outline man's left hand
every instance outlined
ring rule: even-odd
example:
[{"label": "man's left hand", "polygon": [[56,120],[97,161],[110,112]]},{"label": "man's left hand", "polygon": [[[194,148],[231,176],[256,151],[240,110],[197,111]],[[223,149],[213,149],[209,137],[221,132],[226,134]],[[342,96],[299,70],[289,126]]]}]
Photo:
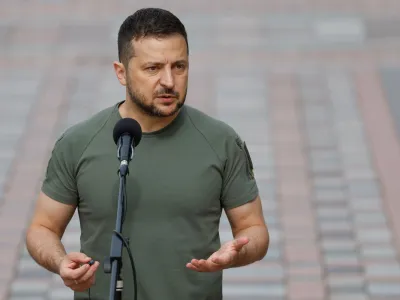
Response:
[{"label": "man's left hand", "polygon": [[213,272],[228,268],[234,265],[238,259],[239,253],[245,244],[246,245],[249,241],[249,239],[245,237],[242,237],[226,243],[216,252],[211,255],[207,260],[203,259],[192,259],[191,262],[186,265],[189,269],[200,272]]}]

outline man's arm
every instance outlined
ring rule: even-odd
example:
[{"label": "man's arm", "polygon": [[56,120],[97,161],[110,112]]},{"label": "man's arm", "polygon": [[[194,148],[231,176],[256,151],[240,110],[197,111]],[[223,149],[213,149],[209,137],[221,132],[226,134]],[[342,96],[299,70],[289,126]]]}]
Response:
[{"label": "man's arm", "polygon": [[248,265],[260,260],[266,255],[269,245],[269,233],[263,216],[260,197],[257,196],[253,201],[238,207],[226,211],[227,216],[231,225],[234,240],[226,242],[221,248],[206,259],[193,259],[185,265],[190,269],[200,272],[211,272]]},{"label": "man's arm", "polygon": [[232,233],[235,239],[238,239],[244,237],[248,238],[248,243],[243,246],[235,262],[231,267],[237,267],[244,266],[263,259],[268,250],[269,244],[269,235],[267,226],[264,219],[262,208],[261,200],[258,195],[255,200],[238,207],[225,211],[232,229]]},{"label": "man's arm", "polygon": [[63,204],[50,198],[42,192],[41,192],[38,198],[33,218],[26,234],[26,243],[28,252],[37,263],[48,270],[59,275],[59,267],[62,260],[65,256],[66,252],[61,240],[66,228],[72,217],[75,210],[75,206]]}]

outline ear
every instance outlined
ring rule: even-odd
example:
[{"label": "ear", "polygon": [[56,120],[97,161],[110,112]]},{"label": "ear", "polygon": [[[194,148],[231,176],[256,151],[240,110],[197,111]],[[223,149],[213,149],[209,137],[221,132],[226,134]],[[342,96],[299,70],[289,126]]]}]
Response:
[{"label": "ear", "polygon": [[124,66],[122,63],[115,61],[113,64],[114,69],[117,77],[122,86],[126,86],[126,71]]}]

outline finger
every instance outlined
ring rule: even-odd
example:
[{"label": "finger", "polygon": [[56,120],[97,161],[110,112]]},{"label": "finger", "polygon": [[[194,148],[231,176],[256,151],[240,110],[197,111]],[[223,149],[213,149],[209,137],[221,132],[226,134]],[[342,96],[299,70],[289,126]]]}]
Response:
[{"label": "finger", "polygon": [[218,269],[218,267],[210,261],[201,259],[198,263],[199,267],[198,268],[203,271],[205,272],[209,272],[214,271]]},{"label": "finger", "polygon": [[61,276],[65,279],[77,280],[81,277],[88,271],[91,266],[90,266],[87,264],[83,265],[82,266],[75,269],[67,269],[63,270],[63,276]]},{"label": "finger", "polygon": [[221,269],[221,266],[219,266],[211,262],[211,260],[203,260],[205,259],[198,260],[194,259],[191,261],[191,265],[193,265],[196,269],[197,271],[204,272],[211,272],[216,271]]},{"label": "finger", "polygon": [[194,264],[188,263],[187,262],[187,266],[186,264],[187,268],[188,268],[195,271],[200,272],[202,272],[202,270],[201,270],[193,265]]},{"label": "finger", "polygon": [[87,281],[93,277],[95,273],[98,268],[99,264],[99,262],[94,262],[96,263],[91,266],[90,267],[86,273],[77,280],[79,282],[83,282]]},{"label": "finger", "polygon": [[72,261],[78,263],[83,263],[81,264],[87,263],[92,259],[85,254],[80,252],[72,252],[68,254],[68,258]]},{"label": "finger", "polygon": [[211,261],[216,264],[219,265],[225,265],[229,264],[232,260],[231,254],[225,253],[220,255],[217,256],[217,255],[211,258]]},{"label": "finger", "polygon": [[200,265],[199,260],[196,259],[192,259],[191,262],[192,265],[197,268],[200,268]]},{"label": "finger", "polygon": [[202,272],[206,271],[206,267],[205,269],[204,264],[201,263],[200,260],[192,259],[191,264],[195,268],[197,269],[195,270]]},{"label": "finger", "polygon": [[80,266],[78,263],[74,262],[70,262],[67,266],[68,268],[75,269]]}]

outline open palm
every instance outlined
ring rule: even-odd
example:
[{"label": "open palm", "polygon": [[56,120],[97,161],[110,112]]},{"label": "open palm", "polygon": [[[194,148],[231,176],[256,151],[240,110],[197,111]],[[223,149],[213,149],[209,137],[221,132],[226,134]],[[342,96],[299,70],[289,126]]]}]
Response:
[{"label": "open palm", "polygon": [[248,243],[248,238],[242,237],[228,242],[222,245],[220,249],[214,253],[207,259],[192,259],[191,262],[186,265],[189,269],[200,272],[213,272],[228,268],[232,266],[236,261],[238,257],[240,251],[244,245]]}]

